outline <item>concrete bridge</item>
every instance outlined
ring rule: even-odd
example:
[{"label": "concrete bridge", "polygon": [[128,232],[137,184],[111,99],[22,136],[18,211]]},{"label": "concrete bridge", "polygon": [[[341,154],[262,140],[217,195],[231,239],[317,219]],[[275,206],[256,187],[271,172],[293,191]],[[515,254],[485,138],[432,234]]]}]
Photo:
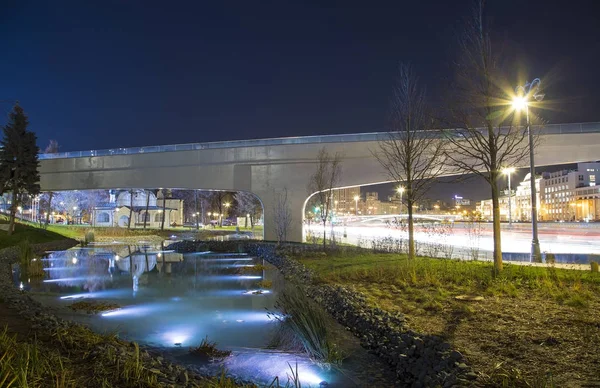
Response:
[{"label": "concrete bridge", "polygon": [[[271,240],[276,239],[273,206],[275,194],[287,187],[289,204],[293,213],[293,223],[288,236],[290,240],[301,242],[303,211],[308,196],[307,184],[316,167],[316,156],[323,146],[331,153],[340,153],[342,157],[342,173],[339,188],[389,182],[389,178],[372,155],[378,148],[378,140],[386,139],[386,133],[373,133],[296,137],[125,148],[40,155],[41,189],[45,191],[127,188],[149,188],[207,189],[252,192],[263,202],[265,223],[264,239]],[[600,159],[600,123],[546,125],[541,131],[541,143],[536,149],[536,165],[540,166],[588,161]],[[526,160],[523,165],[514,167],[528,167]]]}]

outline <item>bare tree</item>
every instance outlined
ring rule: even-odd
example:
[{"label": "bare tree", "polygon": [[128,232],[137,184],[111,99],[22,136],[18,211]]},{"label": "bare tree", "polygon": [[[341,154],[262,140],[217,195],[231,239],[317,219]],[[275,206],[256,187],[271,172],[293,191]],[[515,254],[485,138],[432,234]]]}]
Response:
[{"label": "bare tree", "polygon": [[236,192],[234,195],[234,199],[237,204],[237,210],[239,215],[245,217],[245,227],[248,228],[248,216],[250,216],[250,222],[252,227],[254,226],[254,222],[253,218],[258,206],[261,206],[259,201],[257,197],[253,194],[248,192]]},{"label": "bare tree", "polygon": [[529,145],[526,132],[514,124],[515,118],[506,90],[512,89],[504,83],[499,55],[494,51],[488,30],[484,24],[484,0],[476,2],[473,14],[459,39],[460,56],[455,65],[455,79],[447,105],[449,106],[449,126],[457,130],[445,131],[445,135],[449,144],[447,156],[451,164],[459,171],[465,174],[475,174],[484,178],[490,186],[492,198],[493,210],[494,268],[495,273],[499,273],[502,269],[501,236],[498,181],[502,168],[516,165],[527,157],[529,150]]},{"label": "bare tree", "polygon": [[228,192],[222,191],[212,191],[210,195],[211,199],[212,205],[213,206],[217,208],[219,216],[218,217],[219,223],[219,227],[222,227],[223,218],[222,214],[224,214],[223,211],[224,204],[225,204],[230,195]]},{"label": "bare tree", "polygon": [[130,189],[129,191],[130,199],[130,207],[128,221],[127,228],[130,229],[131,227],[131,223],[133,214],[134,200],[133,201],[134,193],[135,193],[134,189]]},{"label": "bare tree", "polygon": [[330,216],[333,192],[332,191],[339,181],[341,174],[341,156],[338,154],[331,156],[324,147],[319,150],[317,158],[317,167],[315,173],[311,176],[308,187],[310,192],[315,193],[314,196],[319,213],[320,220],[323,224],[323,244],[325,250],[326,248],[326,223]]},{"label": "bare tree", "polygon": [[[55,140],[50,140],[48,146],[45,148],[44,153],[47,154],[54,154],[58,153],[59,149],[59,145],[57,141]],[[49,223],[49,219],[50,219],[52,200],[54,195],[54,192],[50,191],[49,193],[48,191],[48,196],[47,209],[45,217],[45,226],[46,228]]]},{"label": "bare tree", "polygon": [[166,200],[168,195],[170,194],[168,189],[163,189],[165,188],[161,189],[162,193],[163,201],[162,200],[161,226],[161,230],[164,230],[164,226],[166,217]]},{"label": "bare tree", "polygon": [[419,84],[415,74],[409,65],[400,64],[399,73],[392,100],[390,116],[390,129],[386,138],[379,142],[378,151],[372,153],[393,180],[404,187],[404,194],[401,199],[406,203],[408,215],[408,253],[410,260],[415,257],[413,205],[423,197],[431,186],[443,171],[444,163],[443,141],[437,132],[432,130],[432,119],[424,90]]},{"label": "bare tree", "polygon": [[291,225],[292,219],[292,215],[288,199],[288,191],[285,187],[280,193],[274,193],[275,200],[274,205],[274,216],[276,231],[278,245],[282,242],[287,241],[287,234]]},{"label": "bare tree", "polygon": [[149,219],[149,210],[150,196],[152,192],[151,190],[144,190],[144,191],[146,198],[145,210],[143,224],[143,229],[146,229],[147,223],[147,222]]}]

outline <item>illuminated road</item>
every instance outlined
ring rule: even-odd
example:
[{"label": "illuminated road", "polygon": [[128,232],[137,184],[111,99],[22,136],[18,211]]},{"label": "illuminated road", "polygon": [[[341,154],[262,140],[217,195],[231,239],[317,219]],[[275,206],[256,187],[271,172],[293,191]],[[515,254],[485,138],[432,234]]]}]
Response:
[{"label": "illuminated road", "polygon": [[[592,224],[577,224],[541,223],[539,227],[539,236],[542,252],[570,254],[600,254],[600,225]],[[472,249],[479,249],[482,254],[493,251],[492,227],[491,223],[481,223],[479,229],[475,226],[460,222],[456,222],[450,230],[444,233],[428,231],[421,225],[415,225],[415,238],[417,242],[426,245],[433,242],[445,245],[450,245],[456,248],[455,255],[462,256]],[[347,220],[347,226],[334,226],[334,232],[337,240],[346,243],[370,247],[373,240],[389,237],[396,239],[407,239],[407,232],[398,228],[394,228],[385,224],[385,220],[364,218],[360,220]],[[521,253],[530,253],[531,241],[531,225],[515,223],[511,228],[508,224],[502,224],[502,252]],[[323,232],[323,226],[313,224],[306,228],[319,237]],[[332,229],[328,225],[327,230],[328,237]]]}]

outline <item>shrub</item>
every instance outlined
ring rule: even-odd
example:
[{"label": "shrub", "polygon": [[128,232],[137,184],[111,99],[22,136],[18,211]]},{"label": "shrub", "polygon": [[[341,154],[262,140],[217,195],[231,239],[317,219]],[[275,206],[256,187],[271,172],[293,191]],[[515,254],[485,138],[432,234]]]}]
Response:
[{"label": "shrub", "polygon": [[556,259],[554,254],[552,253],[546,253],[545,258],[546,263],[549,264],[553,265],[556,263]]},{"label": "shrub", "polygon": [[592,262],[590,263],[591,267],[591,272],[596,273],[600,272],[599,271],[599,264],[596,262]]},{"label": "shrub", "polygon": [[95,235],[93,230],[89,230],[87,231],[86,231],[84,239],[85,243],[87,244],[91,243],[95,241]]}]

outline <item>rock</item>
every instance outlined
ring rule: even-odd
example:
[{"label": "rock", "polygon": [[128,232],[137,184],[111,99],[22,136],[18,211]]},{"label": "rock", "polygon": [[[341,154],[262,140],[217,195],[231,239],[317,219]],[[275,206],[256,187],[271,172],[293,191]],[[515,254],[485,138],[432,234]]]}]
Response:
[{"label": "rock", "polygon": [[189,379],[186,371],[182,371],[177,378],[177,382],[181,384],[187,384]]},{"label": "rock", "polygon": [[485,299],[483,296],[469,295],[459,295],[455,297],[456,300],[465,301],[481,301]]}]

